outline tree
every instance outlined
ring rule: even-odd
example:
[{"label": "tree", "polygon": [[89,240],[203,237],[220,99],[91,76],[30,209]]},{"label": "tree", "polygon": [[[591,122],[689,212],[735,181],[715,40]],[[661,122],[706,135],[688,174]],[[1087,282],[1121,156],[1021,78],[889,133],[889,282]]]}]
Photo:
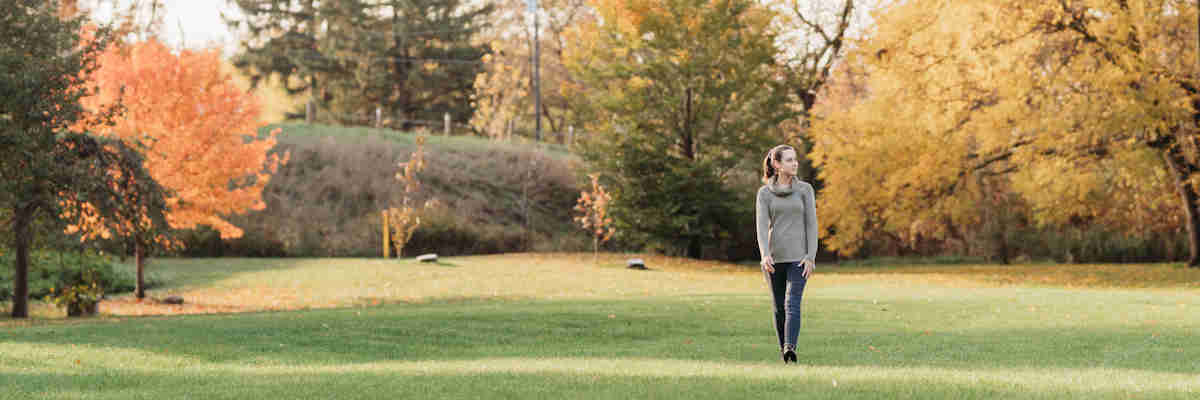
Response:
[{"label": "tree", "polygon": [[[239,89],[222,70],[217,50],[172,52],[155,38],[147,41],[108,48],[100,58],[101,66],[91,78],[100,90],[82,101],[86,106],[101,109],[111,104],[122,103],[124,112],[114,120],[113,125],[96,129],[99,134],[119,139],[132,147],[145,146],[145,166],[156,181],[172,192],[167,204],[169,224],[176,229],[189,229],[202,225],[212,226],[224,238],[239,238],[243,231],[225,220],[226,216],[264,208],[260,193],[278,166],[286,161],[287,155],[267,155],[275,143],[278,128],[261,140],[258,135],[259,106],[255,97]],[[154,244],[164,241],[155,231],[147,231],[132,213],[120,219],[122,228],[115,232],[94,229],[85,231],[91,236],[111,234],[126,237],[136,261],[138,281],[137,297],[144,297],[144,259]]]},{"label": "tree", "polygon": [[225,19],[232,28],[243,32],[242,52],[234,57],[234,65],[252,75],[252,83],[275,75],[287,83],[289,94],[307,93],[333,121],[365,125],[372,119],[377,106],[403,126],[418,120],[440,120],[444,113],[450,113],[456,121],[465,122],[469,119],[472,85],[486,49],[470,41],[485,25],[484,19],[493,9],[491,5],[470,6],[459,0],[339,0],[335,1],[233,0],[245,17],[239,20]]},{"label": "tree", "polygon": [[[877,30],[849,58],[867,75],[866,97],[845,107],[832,107],[814,122],[815,156],[830,190],[825,191],[822,223],[833,247],[852,252],[872,230],[901,235],[919,225],[938,235],[949,235],[980,220],[976,202],[980,195],[1009,186],[1031,205],[1034,219],[1046,224],[1075,220],[1118,222],[1129,231],[1145,225],[1160,226],[1179,215],[1193,245],[1191,265],[1199,265],[1196,186],[1200,155],[1196,140],[1200,112],[1194,68],[1195,46],[1189,45],[1196,16],[1196,3],[1175,0],[1022,2],[921,0],[900,3],[879,16]],[[1148,215],[1175,186],[1180,206],[1170,215]],[[1122,201],[1141,209],[1139,220],[1102,207]]]},{"label": "tree", "polygon": [[[492,23],[481,39],[492,51],[483,57],[483,70],[475,77],[473,98],[474,112],[471,121],[472,126],[485,135],[495,138],[506,137],[514,133],[534,131],[534,98],[531,83],[532,79],[534,37],[526,0],[505,0],[496,2],[497,8]],[[571,126],[578,123],[573,99],[567,89],[568,85],[575,80],[565,66],[565,50],[568,45],[567,31],[574,25],[594,20],[594,12],[585,0],[541,0],[539,4],[540,32],[538,36],[540,46],[539,70],[542,101],[541,116],[547,123],[550,132],[563,133]]]},{"label": "tree", "polygon": [[612,0],[592,3],[599,15],[599,22],[582,24],[573,31],[568,50],[568,66],[579,81],[571,95],[581,99],[589,139],[582,144],[581,154],[591,171],[606,177],[613,194],[611,209],[614,224],[620,235],[649,244],[683,251],[688,257],[701,257],[704,243],[728,243],[734,231],[750,220],[753,187],[734,186],[736,179],[751,181],[764,150],[779,140],[779,123],[797,115],[789,106],[788,90],[777,78],[775,36],[769,26],[774,14],[751,1],[739,0]]},{"label": "tree", "polygon": [[600,183],[597,175],[593,174],[589,176],[591,180],[591,191],[582,191],[574,209],[582,214],[575,219],[582,229],[587,230],[593,239],[594,261],[597,256],[599,243],[608,241],[616,231],[612,226],[612,218],[608,217],[608,204],[612,201],[611,197]]},{"label": "tree", "polygon": [[[110,207],[97,207],[89,211],[73,206],[85,203],[109,205],[119,200],[106,195],[113,175],[121,175],[144,181],[151,180],[132,152],[121,144],[85,134],[87,130],[109,123],[120,108],[114,105],[87,112],[80,101],[95,91],[86,85],[87,76],[97,68],[98,53],[108,44],[109,36],[107,29],[84,30],[82,18],[60,16],[58,3],[32,0],[16,0],[0,9],[0,35],[6,38],[0,45],[0,153],[0,206],[15,255],[12,317],[28,318],[28,286],[29,252],[34,243],[36,221],[60,221],[72,214],[76,219],[95,216],[113,218]],[[146,204],[156,204],[148,196]]]},{"label": "tree", "polygon": [[392,231],[389,236],[397,252],[397,256],[403,255],[403,249],[421,223],[420,216],[422,209],[427,208],[433,204],[429,202],[419,208],[413,205],[415,201],[414,197],[420,189],[420,181],[416,175],[425,168],[424,153],[425,136],[419,135],[416,139],[417,150],[413,152],[409,161],[400,164],[401,170],[394,175],[398,181],[404,185],[404,194],[400,205],[385,210],[387,224],[384,228]]},{"label": "tree", "polygon": [[806,152],[814,146],[806,133],[809,128],[812,111],[824,87],[829,80],[833,66],[841,60],[843,50],[856,32],[862,29],[866,12],[873,6],[878,6],[883,0],[841,0],[837,2],[792,0],[775,0],[767,4],[780,11],[776,29],[780,32],[782,71],[787,78],[789,88],[796,100],[795,105],[802,117],[785,127],[791,134],[789,139],[800,142],[803,150],[799,176],[819,190],[822,186],[818,180],[818,174]]}]

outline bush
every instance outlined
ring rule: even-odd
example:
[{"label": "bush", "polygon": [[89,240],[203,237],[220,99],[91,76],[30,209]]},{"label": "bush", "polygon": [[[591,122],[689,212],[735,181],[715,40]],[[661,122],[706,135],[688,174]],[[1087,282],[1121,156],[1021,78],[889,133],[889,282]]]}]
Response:
[{"label": "bush", "polygon": [[[132,273],[122,273],[108,256],[89,251],[60,251],[38,250],[30,253],[29,284],[29,295],[31,299],[43,298],[55,294],[50,290],[55,289],[60,292],[64,289],[83,285],[89,287],[95,282],[100,290],[107,294],[132,292],[136,284]],[[0,255],[0,265],[5,267],[0,269],[0,301],[10,301],[13,294],[13,272],[14,254],[4,249]],[[148,287],[155,283],[153,279],[146,279]]]}]

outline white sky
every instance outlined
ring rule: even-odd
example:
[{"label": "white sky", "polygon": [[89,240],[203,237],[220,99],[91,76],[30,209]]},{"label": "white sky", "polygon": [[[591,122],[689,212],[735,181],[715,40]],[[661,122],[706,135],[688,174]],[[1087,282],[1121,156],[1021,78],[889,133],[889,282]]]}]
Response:
[{"label": "white sky", "polygon": [[[222,47],[227,57],[236,49],[237,41],[219,16],[222,11],[230,14],[238,7],[228,4],[227,0],[164,0],[165,11],[162,20],[163,40],[170,46],[176,48],[204,48],[210,46]],[[101,8],[93,10],[93,17],[101,21],[110,21],[112,17],[112,6],[107,0]],[[129,1],[125,0],[117,3],[128,5]]]}]

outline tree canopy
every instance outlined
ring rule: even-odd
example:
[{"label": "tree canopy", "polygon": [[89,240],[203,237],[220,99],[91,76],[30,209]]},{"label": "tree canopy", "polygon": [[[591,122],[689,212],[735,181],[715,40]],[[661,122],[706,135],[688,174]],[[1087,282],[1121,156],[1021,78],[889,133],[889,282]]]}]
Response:
[{"label": "tree canopy", "polygon": [[788,92],[779,78],[774,32],[770,28],[774,13],[750,0],[678,0],[656,1],[598,0],[592,3],[600,18],[595,22],[581,24],[572,32],[566,63],[578,81],[571,94],[580,100],[589,137],[582,147],[581,155],[612,191],[611,214],[619,236],[700,258],[705,245],[727,246],[751,219],[745,205],[752,204],[755,171],[764,151],[780,139],[780,123],[797,115],[788,105]]},{"label": "tree canopy", "polygon": [[[1172,0],[1022,2],[1014,0],[917,0],[898,3],[877,16],[875,31],[852,51],[843,67],[849,80],[822,105],[813,123],[814,157],[828,186],[820,201],[823,227],[832,248],[852,254],[873,235],[890,235],[903,242],[925,237],[966,239],[965,231],[999,218],[986,208],[1028,208],[1031,222],[1046,225],[1086,222],[1113,225],[1132,232],[1186,228],[1196,244],[1196,173],[1200,158],[1196,140],[1196,3]],[[1174,208],[1166,206],[1173,191],[1177,195]]]},{"label": "tree canopy", "polygon": [[365,125],[372,120],[377,106],[399,126],[407,126],[408,121],[441,120],[443,113],[450,113],[455,121],[466,122],[471,116],[470,102],[476,74],[481,70],[480,60],[488,49],[472,40],[486,25],[485,17],[494,9],[491,5],[475,6],[459,0],[339,0],[335,1],[237,0],[233,2],[242,12],[243,18],[226,20],[232,29],[243,34],[242,51],[234,57],[234,64],[251,75],[254,83],[273,76],[281,79],[291,94],[307,93],[323,113],[321,118],[343,123]]}]

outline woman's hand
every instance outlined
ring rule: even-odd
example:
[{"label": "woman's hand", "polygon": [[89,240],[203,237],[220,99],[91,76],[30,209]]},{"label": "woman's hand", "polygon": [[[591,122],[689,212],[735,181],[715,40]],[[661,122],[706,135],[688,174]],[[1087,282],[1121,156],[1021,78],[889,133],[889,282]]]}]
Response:
[{"label": "woman's hand", "polygon": [[806,260],[808,259],[802,261],[803,268],[803,275],[805,279],[809,278],[815,268],[815,262],[812,260]]},{"label": "woman's hand", "polygon": [[760,263],[763,270],[769,273],[774,273],[775,269],[774,268],[774,263],[773,258],[769,255],[763,257]]}]

